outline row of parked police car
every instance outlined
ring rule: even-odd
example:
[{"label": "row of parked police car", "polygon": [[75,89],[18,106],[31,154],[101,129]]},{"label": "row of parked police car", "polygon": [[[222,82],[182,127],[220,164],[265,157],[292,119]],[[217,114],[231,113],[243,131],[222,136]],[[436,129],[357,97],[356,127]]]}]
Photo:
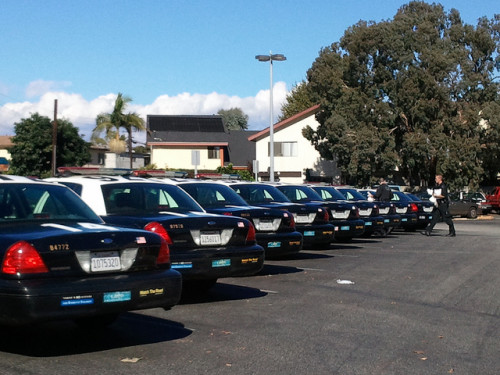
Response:
[{"label": "row of parked police car", "polygon": [[260,272],[265,260],[290,256],[304,249],[327,248],[335,241],[347,241],[360,236],[383,236],[397,229],[410,231],[426,227],[432,216],[433,204],[401,192],[395,192],[392,202],[374,202],[367,199],[372,191],[324,186],[258,183],[227,179],[207,180],[180,178],[141,171],[104,171],[76,169],[78,173],[70,176],[40,180],[0,174],[0,324],[17,325],[56,319],[71,319],[84,327],[97,327],[112,323],[121,312],[158,307],[168,309],[178,303],[183,293],[201,293],[213,286],[219,278],[251,275]]}]

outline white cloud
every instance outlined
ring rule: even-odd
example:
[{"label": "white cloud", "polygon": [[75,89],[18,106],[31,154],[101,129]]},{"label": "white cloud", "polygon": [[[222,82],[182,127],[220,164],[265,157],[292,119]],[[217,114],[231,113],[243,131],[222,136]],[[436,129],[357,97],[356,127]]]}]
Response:
[{"label": "white cloud", "polygon": [[53,91],[57,91],[71,86],[71,82],[67,81],[53,81],[37,80],[30,83],[26,89],[26,98],[32,98],[37,97],[49,92]]},{"label": "white cloud", "polygon": [[[84,99],[82,95],[63,91],[50,91],[42,94],[38,102],[26,102],[8,103],[0,107],[0,135],[14,135],[14,124],[24,118],[29,118],[32,114],[37,112],[52,119],[54,115],[54,102],[57,98],[58,109],[57,114],[58,118],[65,118],[74,124],[84,136],[88,140],[95,125],[95,118],[99,113],[112,111],[117,94],[110,93],[96,98],[90,101]],[[137,105],[133,102],[129,105],[128,110],[137,113],[146,120],[146,115],[209,115],[216,114],[219,109],[229,109],[235,107],[241,108],[249,117],[249,130],[260,130],[269,126],[269,90],[261,90],[253,97],[246,97],[230,96],[214,92],[209,94],[200,94],[182,93],[175,96],[161,95],[152,104],[144,105]],[[285,82],[276,82],[273,88],[273,113],[275,119],[280,113],[281,104],[285,101],[287,93]]]}]

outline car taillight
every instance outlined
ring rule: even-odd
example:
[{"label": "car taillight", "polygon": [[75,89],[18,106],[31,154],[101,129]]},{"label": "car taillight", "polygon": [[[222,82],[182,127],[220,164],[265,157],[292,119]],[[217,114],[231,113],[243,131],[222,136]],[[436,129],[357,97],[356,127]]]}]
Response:
[{"label": "car taillight", "polygon": [[255,242],[256,240],[256,232],[254,227],[252,223],[249,223],[249,227],[246,239],[247,242]]},{"label": "car taillight", "polygon": [[411,203],[410,206],[410,211],[413,212],[418,212],[418,208],[417,204],[413,203]]},{"label": "car taillight", "polygon": [[168,245],[166,240],[162,237],[161,239],[161,243],[159,252],[157,258],[157,264],[163,264],[170,263],[170,253]]},{"label": "car taillight", "polygon": [[285,212],[284,217],[289,219],[289,227],[291,228],[295,228],[296,224],[295,225],[295,220],[293,215],[288,215],[290,214],[286,213]]},{"label": "car taillight", "polygon": [[2,265],[2,273],[15,275],[16,274],[24,274],[45,273],[49,271],[38,252],[32,245],[25,241],[20,241],[10,246],[5,255]]},{"label": "car taillight", "polygon": [[228,216],[232,216],[232,213],[230,212],[224,212],[223,215]]},{"label": "car taillight", "polygon": [[147,224],[146,224],[144,228],[144,229],[155,233],[161,236],[166,242],[169,245],[173,243],[168,233],[165,229],[160,223],[156,222],[151,222]]}]

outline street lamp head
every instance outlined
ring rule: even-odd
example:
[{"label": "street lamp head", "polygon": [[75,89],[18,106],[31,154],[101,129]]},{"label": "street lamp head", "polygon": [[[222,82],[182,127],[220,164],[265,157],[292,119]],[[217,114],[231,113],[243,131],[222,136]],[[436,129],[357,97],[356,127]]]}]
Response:
[{"label": "street lamp head", "polygon": [[282,54],[274,54],[270,56],[273,61],[285,61],[286,59],[286,57]]},{"label": "street lamp head", "polygon": [[255,58],[259,61],[263,62],[268,61],[272,58],[271,57],[270,55],[256,55]]}]

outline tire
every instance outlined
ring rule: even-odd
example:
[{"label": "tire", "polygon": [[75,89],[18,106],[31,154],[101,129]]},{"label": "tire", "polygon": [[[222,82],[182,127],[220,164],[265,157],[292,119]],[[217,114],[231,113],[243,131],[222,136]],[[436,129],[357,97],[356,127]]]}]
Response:
[{"label": "tire", "polygon": [[80,328],[87,329],[99,329],[111,325],[118,318],[119,314],[110,313],[110,314],[86,317],[82,318],[75,319],[74,321]]},{"label": "tire", "polygon": [[467,217],[472,219],[476,219],[477,217],[477,208],[475,207],[470,207],[467,214]]}]

